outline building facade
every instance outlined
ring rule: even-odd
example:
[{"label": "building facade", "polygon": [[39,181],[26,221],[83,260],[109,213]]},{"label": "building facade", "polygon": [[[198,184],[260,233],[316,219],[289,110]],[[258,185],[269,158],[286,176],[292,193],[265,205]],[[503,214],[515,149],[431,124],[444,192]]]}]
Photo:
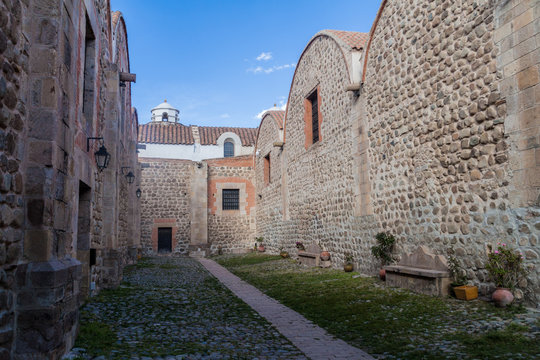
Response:
[{"label": "building facade", "polygon": [[[1,158],[2,193],[1,198],[2,218],[0,244],[0,308],[0,359],[59,358],[72,347],[78,327],[79,306],[84,298],[104,287],[114,286],[120,281],[123,266],[135,258],[139,235],[139,211],[134,185],[130,185],[122,172],[127,170],[139,177],[136,151],[137,117],[131,106],[130,81],[120,81],[124,73],[131,80],[125,23],[120,12],[111,13],[108,1],[63,1],[31,2],[15,0],[0,3],[0,61],[4,64],[0,78]],[[109,156],[107,167],[101,170],[98,166],[101,154],[106,150]]]},{"label": "building facade", "polygon": [[[256,128],[244,128],[189,126],[180,123],[178,110],[165,101],[152,110],[152,122],[139,126],[139,159],[142,169],[141,198],[142,214],[141,218],[142,244],[143,251],[148,254],[165,252],[206,255],[211,252],[243,252],[253,241],[255,234],[255,188],[252,156],[257,132]],[[232,198],[224,199],[224,193]],[[231,204],[223,205],[230,200]]]},{"label": "building facade", "polygon": [[523,255],[529,274],[520,283],[516,296],[537,307],[540,297],[539,269],[540,245],[540,169],[539,73],[540,49],[537,43],[540,3],[536,1],[409,2],[384,0],[369,34],[322,31],[311,40],[299,60],[293,80],[283,126],[284,145],[273,147],[280,139],[280,125],[268,115],[262,121],[256,147],[257,232],[273,252],[282,247],[292,250],[296,241],[319,244],[332,253],[334,263],[340,265],[346,252],[352,253],[359,271],[374,275],[379,265],[369,251],[375,243],[374,235],[381,231],[391,232],[398,239],[395,253],[398,257],[423,245],[440,255],[456,254],[466,269],[469,280],[479,286],[481,293],[489,293],[494,287],[485,268],[488,251],[500,242],[519,250]]}]

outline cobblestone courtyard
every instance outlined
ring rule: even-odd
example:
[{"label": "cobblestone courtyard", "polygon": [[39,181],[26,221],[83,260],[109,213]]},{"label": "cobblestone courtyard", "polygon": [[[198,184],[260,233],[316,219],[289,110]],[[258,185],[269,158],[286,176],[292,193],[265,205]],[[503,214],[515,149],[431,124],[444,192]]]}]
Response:
[{"label": "cobblestone courtyard", "polygon": [[158,257],[144,260],[132,268],[128,268],[120,288],[104,292],[89,301],[82,309],[81,330],[75,347],[67,358],[73,359],[272,359],[306,359],[304,355],[265,320],[223,286],[203,268],[199,262],[190,258]]}]

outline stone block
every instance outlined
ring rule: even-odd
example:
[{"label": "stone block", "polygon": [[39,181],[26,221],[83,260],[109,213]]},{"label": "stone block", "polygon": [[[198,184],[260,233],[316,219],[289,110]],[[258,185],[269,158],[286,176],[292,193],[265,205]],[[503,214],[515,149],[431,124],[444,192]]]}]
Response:
[{"label": "stone block", "polygon": [[31,141],[28,146],[29,152],[29,156],[32,161],[47,166],[52,166],[53,143],[49,141]]},{"label": "stone block", "polygon": [[532,66],[522,71],[517,74],[517,80],[518,88],[519,90],[523,90],[539,83],[539,73],[538,66]]},{"label": "stone block", "polygon": [[49,260],[51,261],[33,263],[29,269],[29,273],[30,279],[34,288],[54,288],[65,285],[68,279],[68,268],[59,260]]},{"label": "stone block", "polygon": [[53,242],[52,230],[27,230],[25,234],[24,245],[24,254],[25,258],[31,261],[35,261],[39,262],[43,261],[47,261],[52,258]]}]

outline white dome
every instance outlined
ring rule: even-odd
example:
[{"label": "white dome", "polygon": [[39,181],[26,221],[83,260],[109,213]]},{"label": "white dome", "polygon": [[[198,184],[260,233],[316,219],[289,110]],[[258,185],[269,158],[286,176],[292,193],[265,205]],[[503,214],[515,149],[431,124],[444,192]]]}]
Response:
[{"label": "white dome", "polygon": [[155,122],[166,122],[179,123],[179,110],[175,108],[166,101],[168,100],[164,100],[164,102],[160,104],[151,110],[152,116],[151,120]]}]

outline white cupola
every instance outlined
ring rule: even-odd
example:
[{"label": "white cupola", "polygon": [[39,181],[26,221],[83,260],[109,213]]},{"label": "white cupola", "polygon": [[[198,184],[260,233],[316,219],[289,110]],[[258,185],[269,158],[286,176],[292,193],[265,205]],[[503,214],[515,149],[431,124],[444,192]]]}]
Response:
[{"label": "white cupola", "polygon": [[151,110],[152,115],[151,120],[154,122],[162,122],[179,123],[179,110],[170,105],[165,99],[164,102],[160,104]]}]

